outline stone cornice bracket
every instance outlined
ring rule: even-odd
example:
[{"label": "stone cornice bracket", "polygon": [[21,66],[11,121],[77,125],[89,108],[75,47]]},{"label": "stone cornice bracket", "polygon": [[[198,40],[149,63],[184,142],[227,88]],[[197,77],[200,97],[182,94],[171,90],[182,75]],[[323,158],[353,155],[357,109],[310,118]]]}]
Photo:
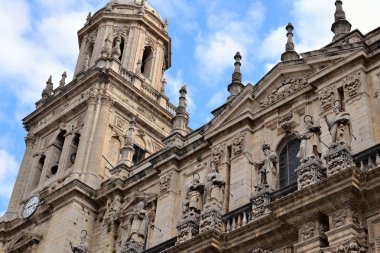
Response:
[{"label": "stone cornice bracket", "polygon": [[110,80],[111,77],[108,69],[102,68],[98,74],[98,79],[100,84],[108,84]]},{"label": "stone cornice bracket", "polygon": [[228,101],[230,101],[239,94],[244,87],[244,86],[242,83],[241,63],[242,57],[240,53],[241,52],[236,52],[235,56],[234,57],[235,61],[234,65],[235,67],[234,71],[232,75],[232,80],[231,84],[228,85],[228,91],[230,92],[230,96],[228,97]]},{"label": "stone cornice bracket", "polygon": [[335,15],[334,13],[335,21],[332,25],[331,30],[335,35],[332,40],[335,41],[341,38],[345,35],[349,33],[351,30],[351,26],[350,22],[346,20],[346,16],[342,6],[343,2],[340,0],[336,0],[335,4],[336,8]]},{"label": "stone cornice bracket", "polygon": [[26,137],[24,138],[26,145],[30,145],[29,144],[33,145],[36,141],[36,136],[32,134],[28,133]]},{"label": "stone cornice bracket", "polygon": [[300,58],[299,54],[295,51],[293,39],[293,32],[294,28],[292,24],[290,23],[288,23],[287,27],[286,25],[287,35],[287,41],[285,49],[285,51],[281,56],[281,61],[285,62],[287,61],[296,60]]}]

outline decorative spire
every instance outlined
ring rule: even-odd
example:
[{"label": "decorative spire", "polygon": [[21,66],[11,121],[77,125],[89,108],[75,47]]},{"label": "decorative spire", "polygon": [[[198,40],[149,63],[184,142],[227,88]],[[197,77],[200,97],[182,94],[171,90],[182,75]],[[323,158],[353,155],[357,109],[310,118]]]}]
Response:
[{"label": "decorative spire", "polygon": [[173,128],[172,133],[179,133],[184,136],[187,134],[188,116],[189,118],[189,116],[186,110],[187,108],[187,100],[186,96],[187,94],[187,90],[186,85],[183,85],[179,91],[180,95],[179,100],[179,104],[177,108],[175,117],[173,119]]},{"label": "decorative spire", "polygon": [[241,52],[236,52],[235,56],[234,57],[235,61],[234,65],[235,67],[234,72],[232,75],[232,83],[228,85],[228,91],[230,92],[230,96],[228,97],[228,101],[232,100],[236,95],[240,93],[244,86],[242,83],[241,63],[242,57],[240,53]]},{"label": "decorative spire", "polygon": [[66,85],[66,81],[64,80],[68,77],[67,76],[66,70],[64,73],[63,71],[62,77],[60,81],[60,83],[59,87],[62,88]]},{"label": "decorative spire", "polygon": [[294,28],[292,24],[291,23],[287,23],[289,24],[286,26],[287,36],[287,41],[285,49],[285,51],[282,55],[281,57],[281,61],[285,62],[286,61],[296,60],[300,58],[300,57],[296,51],[295,51],[293,39],[293,32]]},{"label": "decorative spire", "polygon": [[336,0],[335,4],[336,8],[335,15],[334,13],[335,21],[331,27],[331,31],[336,35],[333,37],[333,41],[335,41],[341,38],[345,35],[351,31],[351,23],[346,20],[346,16],[342,6],[343,2],[340,0]]},{"label": "decorative spire", "polygon": [[42,93],[42,99],[45,100],[47,99],[52,95],[53,91],[53,86],[52,77],[50,74],[50,76],[47,82],[46,81],[46,86]]}]

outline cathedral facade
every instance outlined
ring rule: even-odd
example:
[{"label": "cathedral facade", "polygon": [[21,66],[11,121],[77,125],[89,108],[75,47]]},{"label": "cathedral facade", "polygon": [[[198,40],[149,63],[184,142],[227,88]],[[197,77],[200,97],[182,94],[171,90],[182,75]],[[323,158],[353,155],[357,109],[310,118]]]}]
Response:
[{"label": "cathedral facade", "polygon": [[86,24],[78,33],[80,51],[73,80],[67,84],[64,72],[58,87],[53,87],[52,78],[48,80],[34,111],[24,119],[26,149],[6,214],[0,218],[0,253],[88,253],[229,252],[274,253],[380,253],[380,27],[366,34],[351,29],[340,0],[336,0],[335,21],[332,25],[332,42],[321,49],[298,54],[293,43],[293,26],[289,23],[286,27],[287,37],[286,48],[279,63],[255,85],[242,83],[241,63],[242,55],[237,51],[231,82],[228,86],[229,97],[214,113],[211,121],[194,131],[188,127],[187,86],[180,88],[178,106],[171,104],[165,94],[164,71],[171,67],[171,40],[168,33],[168,22],[143,0],[112,0],[106,6],[87,18]]}]

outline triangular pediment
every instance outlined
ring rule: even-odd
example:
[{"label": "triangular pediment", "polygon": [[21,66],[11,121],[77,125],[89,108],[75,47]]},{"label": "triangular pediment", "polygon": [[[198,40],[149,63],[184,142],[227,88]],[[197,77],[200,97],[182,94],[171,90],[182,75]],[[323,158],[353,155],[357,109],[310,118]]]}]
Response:
[{"label": "triangular pediment", "polygon": [[134,206],[140,202],[143,202],[145,205],[157,199],[157,194],[153,193],[147,193],[138,191],[136,192],[135,192],[125,198],[124,203],[121,209],[123,213],[124,212],[128,212],[128,210],[130,210],[134,208]]},{"label": "triangular pediment", "polygon": [[205,137],[206,140],[210,138],[221,131],[222,131],[240,121],[240,117],[243,115],[247,116],[247,114],[250,114],[252,110],[252,94],[255,88],[249,83],[236,97],[219,108],[213,112],[215,117],[207,124],[203,128],[202,133]]}]

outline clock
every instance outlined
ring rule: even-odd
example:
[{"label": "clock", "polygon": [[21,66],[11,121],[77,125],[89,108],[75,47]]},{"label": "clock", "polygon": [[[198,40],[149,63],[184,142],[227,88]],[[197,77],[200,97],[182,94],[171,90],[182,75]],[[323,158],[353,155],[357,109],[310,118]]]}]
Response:
[{"label": "clock", "polygon": [[23,218],[27,218],[31,216],[36,210],[40,200],[38,196],[33,196],[27,201],[24,207],[22,212],[22,216]]}]

